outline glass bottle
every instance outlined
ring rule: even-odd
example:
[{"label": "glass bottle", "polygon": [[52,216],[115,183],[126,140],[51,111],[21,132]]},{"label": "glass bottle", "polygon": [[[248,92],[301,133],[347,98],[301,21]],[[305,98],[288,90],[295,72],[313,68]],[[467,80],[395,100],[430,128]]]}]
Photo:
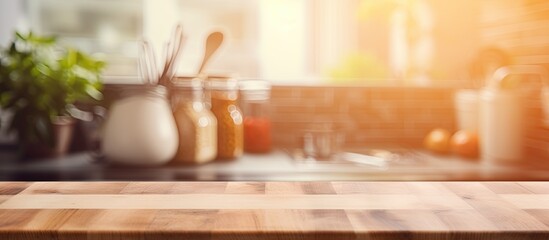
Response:
[{"label": "glass bottle", "polygon": [[165,87],[158,85],[139,85],[137,86],[126,86],[121,94],[121,98],[115,102],[111,106],[105,122],[102,145],[102,150],[106,157],[111,161],[122,164],[139,165],[160,165],[168,162],[172,159],[176,152],[178,143],[178,138],[174,118],[169,104],[167,100],[167,91]]},{"label": "glass bottle", "polygon": [[241,156],[243,152],[243,120],[241,112],[238,106],[238,82],[233,77],[219,76],[209,76],[207,82],[207,87],[211,102],[211,110],[216,117],[218,122],[218,126],[217,149],[218,149],[217,158],[223,160],[235,159]]},{"label": "glass bottle", "polygon": [[246,80],[240,82],[241,98],[241,104],[244,117],[244,151],[252,153],[266,153],[272,150],[272,145],[270,110],[270,84],[268,81],[258,80]]},{"label": "glass bottle", "polygon": [[203,86],[203,82],[200,78],[184,77],[176,77],[172,82],[172,88],[171,97],[174,116],[178,130],[178,134],[180,141],[177,152],[172,162],[175,163],[204,163],[215,159],[217,152],[217,121],[214,115],[206,106],[204,102]]}]

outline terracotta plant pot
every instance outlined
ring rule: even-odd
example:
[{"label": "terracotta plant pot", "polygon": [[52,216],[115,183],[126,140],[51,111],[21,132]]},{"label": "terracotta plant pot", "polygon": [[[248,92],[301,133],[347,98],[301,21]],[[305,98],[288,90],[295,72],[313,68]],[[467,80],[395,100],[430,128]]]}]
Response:
[{"label": "terracotta plant pot", "polygon": [[32,144],[28,145],[24,154],[24,158],[36,158],[59,157],[64,155],[67,153],[70,146],[74,129],[75,121],[72,117],[64,116],[60,116],[52,121],[52,127],[54,139],[54,143],[53,148],[45,144]]}]

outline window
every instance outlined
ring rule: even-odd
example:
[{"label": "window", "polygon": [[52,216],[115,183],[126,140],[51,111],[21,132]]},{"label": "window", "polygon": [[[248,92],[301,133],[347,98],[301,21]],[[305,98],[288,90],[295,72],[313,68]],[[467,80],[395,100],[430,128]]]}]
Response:
[{"label": "window", "polygon": [[126,0],[106,1],[84,0],[69,1],[57,0],[29,0],[26,9],[27,17],[31,30],[43,34],[59,36],[61,41],[97,55],[102,55],[109,63],[105,72],[108,76],[131,75],[137,73],[136,59],[138,54],[136,44],[142,34],[143,24],[143,16],[142,11],[143,5],[140,1]]},{"label": "window", "polygon": [[108,81],[112,81],[111,76],[137,75],[137,40],[148,39],[158,52],[162,52],[164,42],[168,39],[175,24],[181,23],[188,38],[184,50],[184,55],[178,73],[184,75],[195,74],[202,59],[204,41],[210,31],[221,29],[226,35],[226,42],[208,67],[210,72],[235,72],[244,78],[263,78],[282,83],[372,83],[379,84],[406,83],[427,85],[433,82],[464,78],[468,75],[464,72],[479,47],[479,1],[471,0],[458,1],[422,0],[175,0],[156,1],[152,0],[76,0],[67,2],[62,0],[31,0],[23,1],[7,0],[2,2],[2,15],[12,15],[13,8],[21,10],[17,23],[8,24],[3,21],[1,28],[3,34],[10,28],[29,28],[40,33],[59,35],[62,40],[91,52],[104,55],[110,64],[106,73]]}]

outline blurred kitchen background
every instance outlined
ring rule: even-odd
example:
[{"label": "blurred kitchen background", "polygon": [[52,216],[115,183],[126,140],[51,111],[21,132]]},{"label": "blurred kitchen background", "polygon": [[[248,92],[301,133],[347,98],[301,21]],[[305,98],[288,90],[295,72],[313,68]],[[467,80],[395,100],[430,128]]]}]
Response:
[{"label": "blurred kitchen background", "polygon": [[211,71],[238,72],[241,77],[269,79],[276,83],[325,83],[345,83],[349,81],[377,85],[390,84],[431,85],[443,82],[465,82],[469,77],[469,68],[479,51],[489,48],[498,48],[514,57],[517,63],[539,64],[548,62],[542,52],[546,47],[545,31],[546,5],[545,1],[525,0],[500,1],[492,0],[473,1],[398,0],[382,1],[360,0],[332,1],[328,0],[284,0],[280,1],[270,0],[257,1],[249,0],[166,0],[161,3],[145,0],[136,1],[126,0],[105,1],[101,0],[79,0],[68,2],[60,0],[8,0],[1,3],[2,18],[0,43],[7,44],[15,29],[32,30],[39,34],[56,35],[64,42],[92,53],[101,54],[110,62],[105,74],[107,83],[117,81],[108,77],[137,75],[137,40],[147,39],[159,48],[169,36],[174,24],[181,23],[188,38],[184,58],[179,70],[183,74],[194,73],[201,61],[203,40],[210,31],[217,29],[225,31],[227,41],[218,57],[210,66]]},{"label": "blurred kitchen background", "polygon": [[[195,74],[202,60],[205,39],[211,31],[219,30],[225,34],[225,41],[208,66],[208,73],[237,73],[239,79],[267,79],[272,85],[270,103],[274,147],[286,148],[299,147],[303,131],[322,125],[344,133],[346,147],[361,147],[393,145],[421,148],[428,133],[433,129],[442,128],[452,132],[459,130],[456,105],[456,93],[463,89],[478,89],[485,86],[487,72],[492,72],[492,63],[501,66],[513,64],[549,66],[549,2],[541,0],[390,0],[386,1],[366,0],[157,0],[2,0],[0,4],[0,45],[5,46],[12,38],[14,30],[31,30],[38,34],[59,36],[61,43],[74,46],[108,62],[103,75],[107,93],[110,85],[139,83],[138,68],[138,42],[145,39],[159,50],[170,35],[175,24],[181,24],[188,39],[183,50],[183,57],[177,71],[178,75]],[[524,128],[522,146],[526,159],[549,159],[549,128],[544,127],[540,89],[543,83],[537,78],[529,77],[521,84]],[[13,137],[2,134],[1,141],[5,143],[13,142]],[[2,112],[3,119],[8,115]]]}]

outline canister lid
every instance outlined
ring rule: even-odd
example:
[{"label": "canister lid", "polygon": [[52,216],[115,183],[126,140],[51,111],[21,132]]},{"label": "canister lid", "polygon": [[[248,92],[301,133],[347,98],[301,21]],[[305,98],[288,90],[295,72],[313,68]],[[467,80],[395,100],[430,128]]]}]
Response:
[{"label": "canister lid", "polygon": [[212,90],[238,90],[238,82],[233,76],[229,75],[209,75],[206,80],[206,88]]},{"label": "canister lid", "polygon": [[239,81],[239,87],[241,91],[241,95],[243,99],[248,100],[266,100],[270,98],[270,94],[271,86],[270,82],[265,80],[253,80],[249,79],[251,80],[243,80]]}]

